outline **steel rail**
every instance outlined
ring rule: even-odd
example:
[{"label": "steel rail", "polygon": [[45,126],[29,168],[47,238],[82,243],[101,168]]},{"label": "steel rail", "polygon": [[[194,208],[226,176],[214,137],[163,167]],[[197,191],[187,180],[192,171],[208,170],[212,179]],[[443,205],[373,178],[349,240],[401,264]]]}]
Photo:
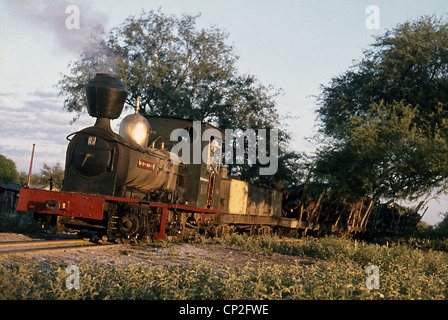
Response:
[{"label": "steel rail", "polygon": [[0,255],[15,254],[35,252],[60,251],[63,250],[69,250],[87,248],[92,249],[110,247],[108,246],[113,246],[116,244],[97,244],[82,240],[74,239],[76,240],[69,240],[35,241],[28,241],[6,242],[0,242]]}]

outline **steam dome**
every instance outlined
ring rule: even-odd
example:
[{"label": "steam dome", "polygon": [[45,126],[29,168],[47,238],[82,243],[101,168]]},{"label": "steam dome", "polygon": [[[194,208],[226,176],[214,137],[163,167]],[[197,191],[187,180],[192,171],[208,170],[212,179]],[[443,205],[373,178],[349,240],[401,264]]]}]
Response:
[{"label": "steam dome", "polygon": [[147,147],[149,136],[149,132],[152,130],[146,118],[136,112],[136,113],[126,116],[121,122],[119,129],[119,135],[125,139],[129,140],[145,148]]}]

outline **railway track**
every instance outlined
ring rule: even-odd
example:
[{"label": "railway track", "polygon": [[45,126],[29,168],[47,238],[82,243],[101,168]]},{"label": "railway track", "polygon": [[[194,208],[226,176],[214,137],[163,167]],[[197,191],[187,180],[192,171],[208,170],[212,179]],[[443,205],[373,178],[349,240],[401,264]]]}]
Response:
[{"label": "railway track", "polygon": [[100,248],[104,248],[109,246],[113,246],[116,244],[99,244],[80,239],[70,240],[54,240],[34,241],[0,242],[0,255],[18,254],[22,253],[43,252],[48,252],[70,250],[85,248],[93,249]]}]

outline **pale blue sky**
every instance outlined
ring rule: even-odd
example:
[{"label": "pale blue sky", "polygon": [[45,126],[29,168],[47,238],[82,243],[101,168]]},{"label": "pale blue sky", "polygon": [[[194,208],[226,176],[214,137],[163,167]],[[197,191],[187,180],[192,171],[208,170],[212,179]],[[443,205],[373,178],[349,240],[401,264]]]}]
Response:
[{"label": "pale blue sky", "polygon": [[[57,90],[52,86],[59,80],[61,72],[66,75],[68,63],[76,59],[81,48],[81,40],[86,37],[89,24],[100,23],[109,28],[118,24],[130,15],[138,15],[142,10],[159,9],[168,14],[201,13],[199,27],[217,26],[229,32],[228,42],[233,45],[240,58],[239,67],[241,73],[255,74],[264,85],[271,84],[283,90],[283,95],[277,99],[280,114],[297,116],[297,119],[287,121],[288,128],[292,133],[291,149],[310,152],[315,148],[304,139],[311,136],[315,127],[315,99],[311,96],[319,94],[319,84],[327,84],[330,78],[344,72],[357,59],[361,58],[362,52],[372,41],[372,36],[381,34],[398,23],[427,14],[446,15],[448,11],[448,1],[360,0],[331,1],[189,0],[95,0],[91,1],[75,0],[0,0],[0,152],[16,162],[19,170],[27,171],[32,144],[36,143],[36,168],[40,168],[43,163],[65,163],[66,135],[94,123],[93,119],[86,115],[70,127],[69,122],[73,116],[62,110],[62,98],[56,98]],[[65,8],[72,3],[80,7],[80,30],[66,30],[65,25],[66,15]],[[365,22],[369,15],[365,13],[367,5],[376,5],[380,13],[380,30],[366,29]],[[433,200],[424,219],[432,223],[439,220],[437,212],[446,211],[448,202],[445,197],[440,204]]]}]

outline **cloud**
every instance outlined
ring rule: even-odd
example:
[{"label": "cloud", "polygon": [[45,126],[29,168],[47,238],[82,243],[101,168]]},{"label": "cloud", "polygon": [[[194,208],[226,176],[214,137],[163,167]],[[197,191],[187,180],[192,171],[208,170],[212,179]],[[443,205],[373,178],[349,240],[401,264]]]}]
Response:
[{"label": "cloud", "polygon": [[[41,168],[43,163],[54,164],[58,162],[64,165],[66,148],[69,142],[65,139],[70,133],[78,131],[85,127],[93,125],[94,119],[89,117],[85,117],[76,121],[74,125],[69,125],[73,115],[67,112],[62,109],[63,102],[61,98],[57,98],[50,92],[37,91],[26,95],[27,100],[19,100],[20,93],[7,98],[0,96],[0,117],[2,121],[0,128],[0,153],[12,159],[16,164],[19,171],[26,171],[29,165],[31,150],[34,142],[36,145],[36,168]],[[10,101],[18,101],[13,103]]]},{"label": "cloud", "polygon": [[47,92],[41,91],[33,91],[35,92],[31,92],[30,95],[35,96],[42,98],[57,98],[57,94],[56,92],[48,91]]}]

